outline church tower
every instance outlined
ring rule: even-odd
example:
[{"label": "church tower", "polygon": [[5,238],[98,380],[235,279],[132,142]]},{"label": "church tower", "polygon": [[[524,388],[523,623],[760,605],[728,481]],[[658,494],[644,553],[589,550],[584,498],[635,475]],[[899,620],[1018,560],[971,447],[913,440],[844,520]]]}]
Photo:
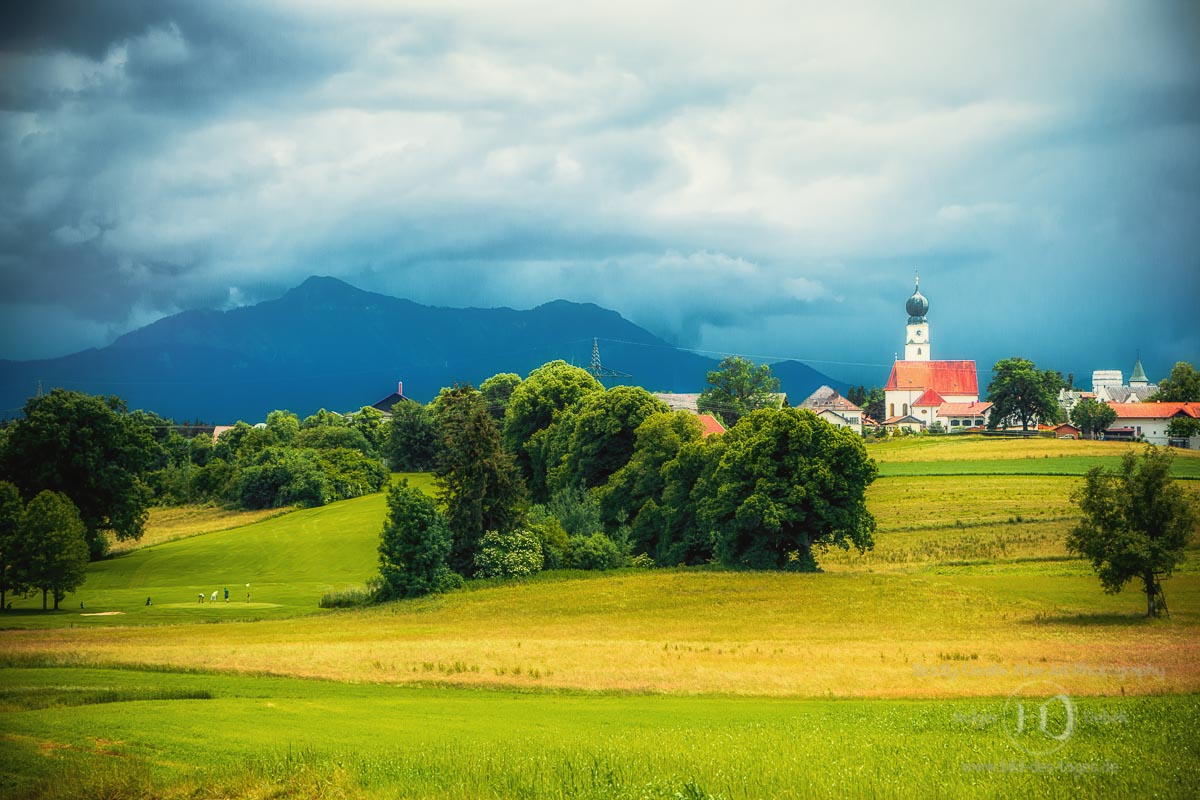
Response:
[{"label": "church tower", "polygon": [[906,301],[906,308],[908,316],[907,332],[904,361],[929,361],[931,357],[929,327],[926,317],[929,305],[927,300],[919,291],[919,277],[915,284],[913,295]]}]

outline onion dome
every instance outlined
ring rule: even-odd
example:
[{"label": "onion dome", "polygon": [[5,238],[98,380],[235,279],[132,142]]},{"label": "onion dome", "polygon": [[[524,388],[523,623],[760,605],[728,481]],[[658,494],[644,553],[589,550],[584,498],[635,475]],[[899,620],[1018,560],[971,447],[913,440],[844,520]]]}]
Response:
[{"label": "onion dome", "polygon": [[925,323],[925,317],[928,311],[929,304],[927,299],[919,292],[919,283],[915,286],[913,295],[906,301],[906,309],[909,316],[909,324]]}]

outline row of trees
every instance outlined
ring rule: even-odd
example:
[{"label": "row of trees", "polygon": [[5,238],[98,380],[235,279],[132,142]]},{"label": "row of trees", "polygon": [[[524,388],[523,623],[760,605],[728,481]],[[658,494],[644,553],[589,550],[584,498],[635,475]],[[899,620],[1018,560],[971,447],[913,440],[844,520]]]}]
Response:
[{"label": "row of trees", "polygon": [[106,555],[110,535],[120,540],[141,538],[150,505],[213,502],[239,508],[263,508],[289,505],[314,506],[380,490],[389,475],[382,462],[392,444],[388,425],[380,411],[367,407],[350,417],[323,411],[302,420],[287,411],[274,411],[262,427],[240,422],[214,442],[211,433],[142,411],[129,412],[121,398],[93,396],[57,389],[27,402],[23,417],[0,430],[0,478],[10,481],[27,500],[46,490],[67,495],[79,511],[91,559]]},{"label": "row of trees", "polygon": [[42,592],[42,607],[46,609],[48,596],[52,596],[55,611],[67,592],[74,591],[85,579],[89,553],[85,533],[85,525],[79,511],[69,498],[59,492],[41,491],[27,505],[22,502],[18,488],[6,481],[0,481],[0,609],[8,609],[8,597],[38,591]]},{"label": "row of trees", "polygon": [[428,407],[396,407],[391,437],[421,446],[404,465],[415,470],[431,463],[440,489],[437,504],[404,483],[393,488],[380,548],[382,597],[412,596],[448,586],[463,578],[526,574],[545,567],[606,568],[631,561],[669,565],[715,562],[746,568],[816,569],[815,552],[828,546],[870,548],[875,525],[863,495],[876,473],[859,436],[826,424],[807,410],[752,407],[775,404],[769,397],[777,387],[768,370],[730,359],[710,378],[709,407],[733,422],[725,434],[705,439],[694,415],[672,411],[642,388],[621,386],[606,391],[588,372],[560,361],[541,366],[523,380],[514,375],[494,376],[477,390],[465,385],[446,390]]}]

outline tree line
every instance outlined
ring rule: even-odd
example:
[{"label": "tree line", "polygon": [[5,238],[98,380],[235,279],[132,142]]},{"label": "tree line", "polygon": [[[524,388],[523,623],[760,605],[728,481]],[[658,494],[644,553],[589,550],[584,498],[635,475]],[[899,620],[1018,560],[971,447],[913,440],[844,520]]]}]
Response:
[{"label": "tree line", "polygon": [[436,500],[402,482],[388,493],[388,517],[381,538],[378,598],[410,597],[447,588],[469,578],[525,576],[544,568],[602,569],[631,564],[671,566],[712,562],[736,568],[814,570],[819,552],[829,546],[871,548],[875,522],[865,505],[865,490],[877,473],[858,435],[827,424],[806,410],[775,406],[765,397],[777,389],[768,370],[731,358],[709,375],[711,407],[733,423],[725,434],[705,438],[694,414],[672,410],[644,389],[627,385],[606,389],[586,371],[558,360],[539,367],[524,378],[506,372],[479,385],[446,388],[428,407],[410,403],[393,408],[391,438],[408,446],[396,451],[406,470],[433,469],[438,489]]}]

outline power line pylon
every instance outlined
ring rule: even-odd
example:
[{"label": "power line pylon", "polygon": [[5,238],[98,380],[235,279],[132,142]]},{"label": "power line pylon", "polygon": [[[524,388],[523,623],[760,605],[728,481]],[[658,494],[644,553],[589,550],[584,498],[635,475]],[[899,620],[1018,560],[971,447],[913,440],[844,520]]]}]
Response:
[{"label": "power line pylon", "polygon": [[604,367],[601,362],[598,345],[598,339],[594,337],[591,363],[588,370],[596,379],[602,382],[604,378],[628,378],[633,375]]}]

